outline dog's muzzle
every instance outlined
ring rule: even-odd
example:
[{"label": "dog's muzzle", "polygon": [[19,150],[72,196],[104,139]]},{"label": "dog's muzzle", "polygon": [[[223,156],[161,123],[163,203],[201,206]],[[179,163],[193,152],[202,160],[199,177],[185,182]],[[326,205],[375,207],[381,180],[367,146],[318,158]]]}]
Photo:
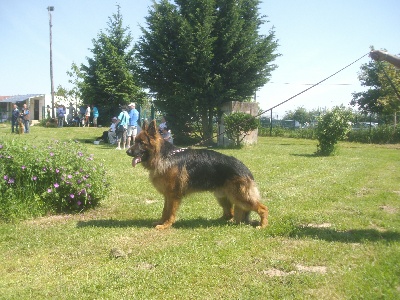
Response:
[{"label": "dog's muzzle", "polygon": [[132,166],[134,167],[139,163],[141,162],[141,159],[143,155],[142,151],[136,149],[132,149],[136,146],[131,146],[126,152],[129,156],[133,157],[132,162]]}]

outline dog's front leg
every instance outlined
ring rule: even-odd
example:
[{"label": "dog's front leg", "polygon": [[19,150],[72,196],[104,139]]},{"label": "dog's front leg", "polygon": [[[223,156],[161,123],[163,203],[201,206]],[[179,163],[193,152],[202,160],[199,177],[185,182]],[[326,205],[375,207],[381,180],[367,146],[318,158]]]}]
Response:
[{"label": "dog's front leg", "polygon": [[181,200],[182,199],[176,198],[165,197],[163,212],[161,220],[157,223],[156,228],[157,229],[166,229],[168,228],[175,222],[177,210],[178,210]]}]

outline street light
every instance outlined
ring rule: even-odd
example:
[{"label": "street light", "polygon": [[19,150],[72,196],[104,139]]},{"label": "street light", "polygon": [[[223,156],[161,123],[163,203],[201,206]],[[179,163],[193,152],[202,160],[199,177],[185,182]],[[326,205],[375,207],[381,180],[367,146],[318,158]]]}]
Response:
[{"label": "street light", "polygon": [[54,6],[48,6],[47,8],[49,15],[49,20],[50,38],[50,70],[51,88],[52,107],[52,118],[54,118],[54,90],[53,75],[53,71],[52,52],[52,17],[51,12],[54,11]]}]

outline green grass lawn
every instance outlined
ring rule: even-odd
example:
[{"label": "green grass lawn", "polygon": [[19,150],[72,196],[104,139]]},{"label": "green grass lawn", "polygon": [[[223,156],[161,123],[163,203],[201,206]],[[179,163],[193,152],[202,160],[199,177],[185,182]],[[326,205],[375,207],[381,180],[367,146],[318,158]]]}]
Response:
[{"label": "green grass lawn", "polygon": [[[149,183],[147,171],[141,166],[132,169],[131,160],[123,151],[117,151],[111,146],[91,143],[105,129],[97,128],[72,128],[50,129],[32,126],[30,134],[14,137],[39,141],[51,139],[76,139],[85,144],[95,158],[105,159],[112,184],[112,193],[98,208],[76,215],[59,215],[13,223],[0,222],[0,299],[400,299],[400,145],[371,145],[340,142],[338,155],[330,157],[313,156],[317,141],[266,137],[260,138],[257,145],[238,150],[217,150],[241,160],[250,168],[259,186],[264,202],[270,209],[269,226],[261,230],[245,225],[232,225],[218,219],[223,213],[211,193],[194,194],[184,200],[179,212],[177,222],[171,229],[160,231],[154,230],[151,224],[161,216],[163,199]],[[3,125],[0,129],[0,136],[9,135],[10,128]],[[115,258],[117,251],[122,257]]]}]

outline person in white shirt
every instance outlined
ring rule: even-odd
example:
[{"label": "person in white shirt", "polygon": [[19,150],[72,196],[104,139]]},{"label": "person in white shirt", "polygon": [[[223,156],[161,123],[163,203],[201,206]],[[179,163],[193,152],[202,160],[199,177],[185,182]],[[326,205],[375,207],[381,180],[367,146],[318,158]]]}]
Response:
[{"label": "person in white shirt", "polygon": [[170,130],[166,127],[163,128],[162,136],[164,140],[171,143],[172,145],[173,143],[173,138]]},{"label": "person in white shirt", "polygon": [[89,120],[91,112],[90,105],[87,105],[87,107],[85,113],[85,126],[89,127],[89,122],[90,122]]}]

